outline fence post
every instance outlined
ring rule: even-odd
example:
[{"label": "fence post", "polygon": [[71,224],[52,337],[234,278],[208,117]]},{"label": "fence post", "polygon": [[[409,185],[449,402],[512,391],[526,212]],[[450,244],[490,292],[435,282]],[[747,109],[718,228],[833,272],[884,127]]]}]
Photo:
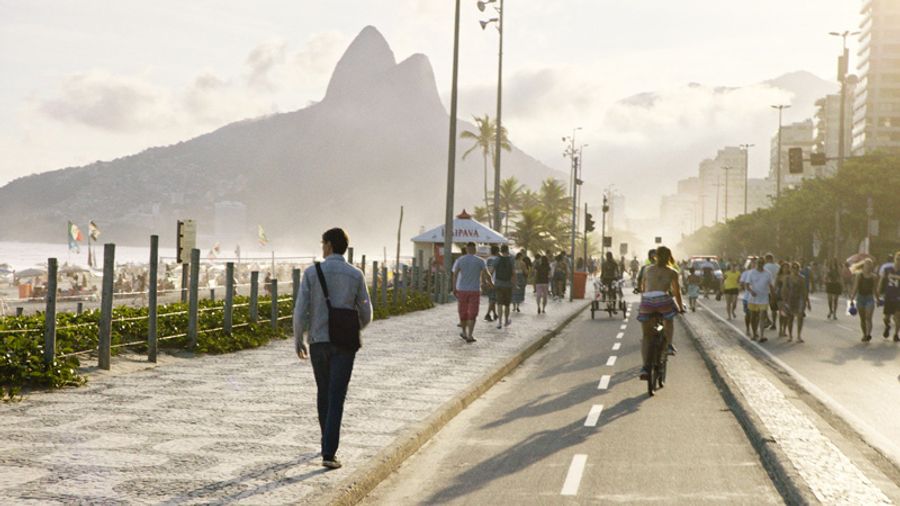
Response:
[{"label": "fence post", "polygon": [[409,274],[408,267],[405,263],[402,267],[402,303],[405,305],[407,301],[408,294]]},{"label": "fence post", "polygon": [[22,307],[16,307],[15,309],[15,313],[17,317],[19,317],[23,316],[24,308]]},{"label": "fence post", "polygon": [[258,322],[258,293],[259,271],[251,271],[250,283],[251,285],[250,291],[249,314],[250,321],[254,323]]},{"label": "fence post", "polygon": [[373,281],[372,286],[372,291],[370,299],[371,299],[374,305],[378,305],[378,273],[379,273],[377,261],[373,261],[372,276]]},{"label": "fence post", "polygon": [[199,272],[200,250],[195,248],[191,250],[190,279],[188,325],[188,332],[189,346],[192,350],[196,347],[198,336],[198,314],[199,296],[198,292],[199,288]]},{"label": "fence post", "polygon": [[421,285],[417,285],[417,290],[421,291],[425,290],[424,275],[425,270],[424,261],[424,250],[420,249],[418,251],[418,264],[419,274],[418,279]]},{"label": "fence post", "polygon": [[393,282],[392,299],[392,303],[395,307],[398,303],[400,294],[400,289],[399,285],[400,279],[399,270],[399,266],[395,266],[395,268],[393,271]]},{"label": "fence post", "polygon": [[298,267],[292,270],[292,312],[296,304],[298,298],[298,294],[300,289],[301,275],[301,271]]},{"label": "fence post", "polygon": [[52,365],[55,359],[56,341],[56,312],[57,290],[57,275],[58,263],[56,258],[48,258],[48,280],[47,285],[45,321],[43,358],[46,365]]},{"label": "fence post", "polygon": [[364,253],[361,257],[361,269],[364,275],[366,272],[366,256]]},{"label": "fence post", "polygon": [[383,305],[387,305],[387,269],[386,265],[382,265],[381,270],[381,286],[380,284],[381,292],[381,302]]},{"label": "fence post", "polygon": [[80,315],[81,314],[83,313],[83,302],[80,302],[80,301],[76,303],[76,314]]},{"label": "fence post", "polygon": [[353,265],[354,255],[354,248],[352,247],[348,247],[348,258],[347,260],[350,265]]},{"label": "fence post", "polygon": [[114,273],[115,259],[115,244],[111,243],[104,244],[104,270],[102,282],[101,303],[101,313],[99,341],[99,347],[98,352],[99,356],[98,363],[99,368],[106,370],[110,370],[111,350],[111,326],[113,302]]},{"label": "fence post", "polygon": [[158,275],[158,235],[151,235],[150,240],[150,257],[148,286],[149,290],[148,299],[148,361],[152,363],[156,363],[158,350],[157,333],[157,321]]},{"label": "fence post", "polygon": [[181,283],[181,303],[186,303],[188,300],[188,291],[189,273],[188,269],[190,264],[181,263],[182,272]]},{"label": "fence post", "polygon": [[278,285],[277,278],[271,280],[271,326],[273,330],[277,330],[278,320]]},{"label": "fence post", "polygon": [[229,335],[232,333],[233,315],[234,289],[234,262],[226,262],[226,284],[225,301],[223,325],[224,332]]},{"label": "fence post", "polygon": [[214,287],[209,289],[210,293],[210,299],[211,301],[215,301],[215,291]]}]

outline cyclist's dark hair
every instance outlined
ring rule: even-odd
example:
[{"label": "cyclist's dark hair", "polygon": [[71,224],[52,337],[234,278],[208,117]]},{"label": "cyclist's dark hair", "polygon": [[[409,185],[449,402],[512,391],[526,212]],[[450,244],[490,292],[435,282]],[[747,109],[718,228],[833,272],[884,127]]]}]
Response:
[{"label": "cyclist's dark hair", "polygon": [[657,251],[656,249],[652,249],[648,251],[648,258],[655,258],[656,256]]},{"label": "cyclist's dark hair", "polygon": [[490,248],[490,252],[492,255],[496,255],[499,254],[500,249],[499,246],[495,245],[492,245]]},{"label": "cyclist's dark hair", "polygon": [[674,262],[673,261],[671,250],[665,246],[661,246],[656,249],[656,265],[659,267],[667,267]]},{"label": "cyclist's dark hair", "polygon": [[348,248],[349,242],[349,237],[343,229],[337,227],[327,230],[322,236],[322,241],[326,241],[331,244],[333,252],[340,255],[344,254]]}]

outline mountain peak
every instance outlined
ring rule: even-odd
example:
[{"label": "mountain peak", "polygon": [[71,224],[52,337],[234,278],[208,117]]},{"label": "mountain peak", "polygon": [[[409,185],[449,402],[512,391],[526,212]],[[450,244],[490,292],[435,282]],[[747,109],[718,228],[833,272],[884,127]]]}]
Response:
[{"label": "mountain peak", "polygon": [[377,82],[382,74],[396,65],[395,57],[388,43],[381,33],[374,27],[370,25],[363,28],[346,50],[336,66],[329,83],[326,94],[326,98],[337,96],[358,88],[360,85],[364,86]]}]

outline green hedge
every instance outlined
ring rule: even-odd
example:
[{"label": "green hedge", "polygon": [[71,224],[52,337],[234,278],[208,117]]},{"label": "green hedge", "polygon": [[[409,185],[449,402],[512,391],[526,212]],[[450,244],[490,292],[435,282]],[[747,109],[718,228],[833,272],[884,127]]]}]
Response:
[{"label": "green hedge", "polygon": [[[81,385],[86,380],[78,371],[81,364],[78,356],[58,357],[74,352],[97,349],[100,310],[92,310],[81,314],[61,313],[57,315],[57,359],[52,365],[45,365],[43,361],[43,313],[26,316],[0,318],[0,397],[6,402],[19,396],[23,387],[56,388]],[[198,340],[195,353],[221,354],[261,346],[275,339],[282,339],[291,336],[291,318],[280,320],[277,329],[272,329],[269,321],[271,306],[270,298],[260,297],[258,305],[259,323],[249,323],[249,306],[235,307],[232,320],[235,327],[230,335],[218,329],[222,327],[224,301],[203,300],[199,302]],[[113,320],[136,318],[132,321],[112,322],[112,344],[137,343],[129,346],[136,351],[146,351],[147,321],[148,309],[120,306],[113,309]],[[186,333],[188,325],[187,303],[173,303],[158,307],[157,335],[162,338]],[[372,318],[377,320],[433,307],[430,295],[409,293],[406,303],[376,305]],[[160,349],[187,349],[189,344],[187,336],[158,341]],[[278,317],[288,316],[292,314],[291,299],[279,301]],[[236,296],[235,305],[249,303],[249,297]],[[122,348],[112,348],[113,355]],[[12,333],[4,332],[9,330],[23,331]],[[389,290],[388,301],[393,298]]]}]

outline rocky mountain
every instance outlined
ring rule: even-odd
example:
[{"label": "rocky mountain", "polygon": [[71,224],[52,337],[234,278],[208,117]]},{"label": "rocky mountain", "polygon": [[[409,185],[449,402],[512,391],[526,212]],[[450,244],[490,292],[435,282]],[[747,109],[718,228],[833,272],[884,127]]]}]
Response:
[{"label": "rocky mountain", "polygon": [[[399,206],[405,206],[404,238],[444,220],[449,116],[440,100],[429,58],[417,53],[398,63],[388,43],[374,27],[366,27],[352,42],[336,66],[323,99],[305,109],[237,122],[175,145],[151,148],[131,156],[19,178],[0,189],[0,216],[4,217],[0,240],[63,241],[66,222],[86,223],[93,218],[104,230],[104,239],[124,244],[145,244],[150,233],[159,233],[164,246],[173,245],[176,219],[188,217],[198,220],[200,234],[214,240],[228,227],[227,233],[249,243],[255,238],[257,224],[263,225],[274,244],[315,252],[321,232],[332,226],[345,226],[357,246],[378,251],[395,243]],[[456,210],[482,202],[483,172],[481,156],[457,160]],[[515,147],[503,158],[504,177],[514,175],[531,186],[552,175],[565,180],[566,174],[556,173]],[[244,211],[222,215],[216,228],[216,203],[237,202]],[[475,126],[462,121],[457,125],[460,132]],[[461,140],[456,151],[460,154],[469,146]]]}]

